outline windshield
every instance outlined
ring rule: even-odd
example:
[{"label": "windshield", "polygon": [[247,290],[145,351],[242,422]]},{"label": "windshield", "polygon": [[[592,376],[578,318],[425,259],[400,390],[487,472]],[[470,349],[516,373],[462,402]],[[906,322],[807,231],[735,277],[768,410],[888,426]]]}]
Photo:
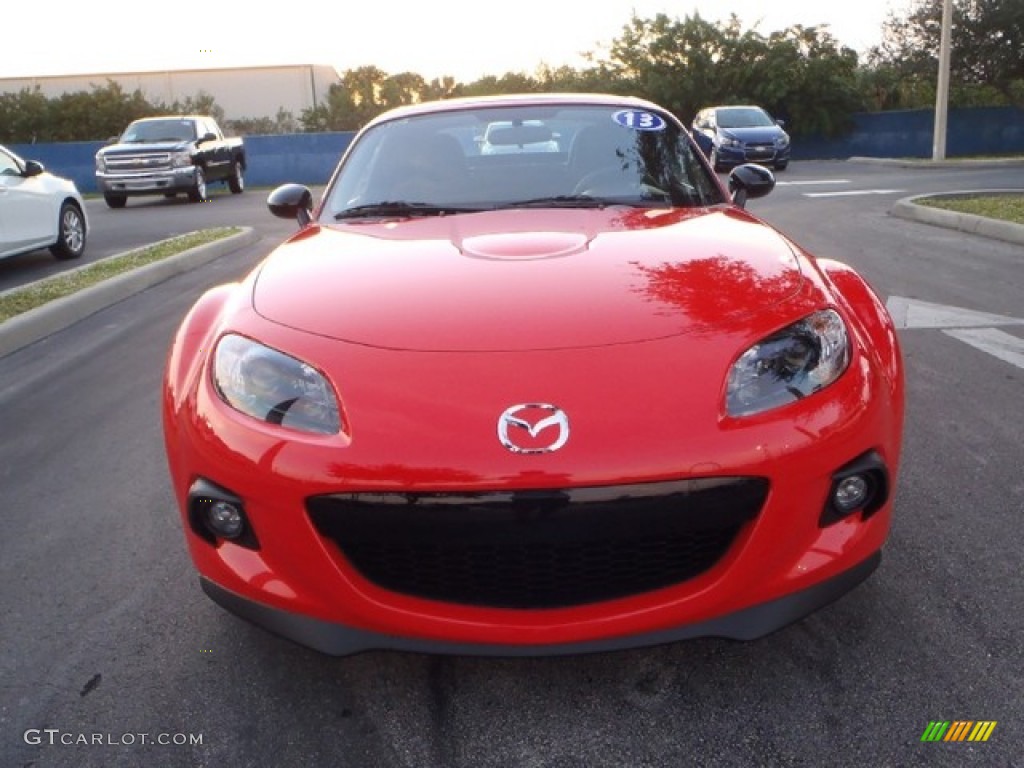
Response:
[{"label": "windshield", "polygon": [[725,202],[720,188],[697,157],[686,133],[671,116],[644,109],[588,105],[546,105],[493,107],[438,112],[380,123],[361,134],[350,148],[326,196],[320,217],[326,224],[339,219],[428,215],[519,207],[597,207],[623,205],[650,207],[705,206]]},{"label": "windshield", "polygon": [[136,122],[129,125],[120,139],[121,143],[146,143],[190,141],[196,138],[194,122],[190,120],[176,119],[166,119],[162,120],[148,120]]},{"label": "windshield", "polygon": [[717,123],[720,128],[770,127],[775,125],[775,121],[762,109],[754,107],[745,107],[741,108],[726,108],[717,110]]}]

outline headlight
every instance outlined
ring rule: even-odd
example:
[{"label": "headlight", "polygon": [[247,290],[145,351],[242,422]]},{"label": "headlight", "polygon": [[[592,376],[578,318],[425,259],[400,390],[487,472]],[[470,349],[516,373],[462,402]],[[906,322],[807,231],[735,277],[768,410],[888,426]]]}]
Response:
[{"label": "headlight", "polygon": [[836,381],[846,369],[850,360],[850,348],[846,329],[840,316],[834,310],[825,310],[816,313],[768,337],[747,350],[732,367],[727,383],[726,406],[730,416],[747,416],[788,404],[822,389]]},{"label": "headlight", "polygon": [[188,167],[193,165],[192,154],[188,151],[182,151],[180,152],[175,152],[171,154],[171,163],[172,167]]},{"label": "headlight", "polygon": [[784,148],[789,145],[790,141],[789,136],[784,135],[776,138],[774,142],[776,147],[780,148]]},{"label": "headlight", "polygon": [[106,172],[106,165],[104,157],[98,154],[95,157],[95,167],[96,171],[101,172]]},{"label": "headlight", "polygon": [[723,135],[720,140],[720,144],[725,147],[741,148],[744,146],[742,141],[729,136],[725,136]]},{"label": "headlight", "polygon": [[337,434],[341,427],[338,405],[330,385],[322,374],[304,362],[240,336],[227,334],[218,343],[215,353],[213,379],[217,392],[226,403],[241,412],[264,422],[307,432],[326,434]]}]

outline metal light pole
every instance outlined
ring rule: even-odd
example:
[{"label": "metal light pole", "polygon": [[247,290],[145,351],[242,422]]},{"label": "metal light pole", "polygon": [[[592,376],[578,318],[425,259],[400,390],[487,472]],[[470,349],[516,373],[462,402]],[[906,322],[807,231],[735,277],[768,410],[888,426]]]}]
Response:
[{"label": "metal light pole", "polygon": [[932,160],[937,161],[945,159],[946,151],[951,49],[952,0],[944,0],[941,31],[939,58],[939,66],[936,102]]}]

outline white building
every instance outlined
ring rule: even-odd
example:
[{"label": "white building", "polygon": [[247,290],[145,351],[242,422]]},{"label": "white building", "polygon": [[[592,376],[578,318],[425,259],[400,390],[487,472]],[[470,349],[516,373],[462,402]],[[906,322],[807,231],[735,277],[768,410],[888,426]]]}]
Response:
[{"label": "white building", "polygon": [[67,93],[90,91],[96,86],[103,87],[110,81],[116,82],[128,95],[139,89],[149,101],[169,104],[205,93],[210,94],[229,120],[275,118],[281,108],[298,119],[303,111],[324,102],[330,85],[341,82],[335,67],[324,65],[291,65],[281,66],[180,70],[11,78],[0,78],[0,93],[39,89],[46,98],[55,98]]}]

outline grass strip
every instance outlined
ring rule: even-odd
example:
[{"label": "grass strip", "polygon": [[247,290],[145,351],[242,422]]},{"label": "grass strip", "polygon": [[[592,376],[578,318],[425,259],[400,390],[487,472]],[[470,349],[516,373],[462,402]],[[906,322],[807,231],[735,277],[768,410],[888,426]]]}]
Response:
[{"label": "grass strip", "polygon": [[80,268],[46,278],[20,288],[13,289],[0,295],[0,322],[118,275],[183,252],[236,234],[241,231],[237,226],[202,230],[168,239],[155,244],[103,259]]},{"label": "grass strip", "polygon": [[995,219],[1003,220],[1024,225],[1024,193],[1019,195],[1015,194],[982,195],[967,197],[945,197],[921,198],[914,202],[931,207]]}]

